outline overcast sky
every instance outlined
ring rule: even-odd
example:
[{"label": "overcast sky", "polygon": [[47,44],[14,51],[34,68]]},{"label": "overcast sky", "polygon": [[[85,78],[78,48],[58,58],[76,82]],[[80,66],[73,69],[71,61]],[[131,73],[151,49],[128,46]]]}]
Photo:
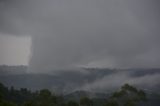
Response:
[{"label": "overcast sky", "polygon": [[160,34],[160,15],[159,0],[0,0],[0,15],[1,13],[0,22],[0,64],[29,64],[31,72],[42,72],[48,70],[72,68],[82,66],[95,67],[130,68],[147,68],[160,67]]}]

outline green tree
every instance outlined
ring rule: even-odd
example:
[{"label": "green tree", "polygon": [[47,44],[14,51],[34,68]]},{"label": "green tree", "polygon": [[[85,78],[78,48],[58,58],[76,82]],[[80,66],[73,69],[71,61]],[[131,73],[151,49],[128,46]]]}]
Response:
[{"label": "green tree", "polygon": [[25,106],[37,106],[36,102],[34,101],[29,101],[27,102],[26,102],[22,105]]},{"label": "green tree", "polygon": [[56,104],[56,96],[52,94],[49,90],[45,89],[44,89],[42,90],[41,90],[38,96],[37,101],[38,106],[55,106]]},{"label": "green tree", "polygon": [[110,102],[109,100],[105,106],[119,106],[117,101],[113,100],[110,100]]},{"label": "green tree", "polygon": [[8,95],[8,88],[6,87],[1,83],[0,84],[0,100],[5,99],[6,99],[6,98]]},{"label": "green tree", "polygon": [[74,101],[68,101],[67,106],[78,106],[80,105],[76,102]]},{"label": "green tree", "polygon": [[124,106],[136,106],[136,105],[133,100],[127,100],[124,104]]},{"label": "green tree", "polygon": [[0,103],[0,106],[18,106],[14,103],[2,100]]},{"label": "green tree", "polygon": [[93,106],[93,102],[90,98],[86,97],[82,97],[81,99],[80,97],[80,105],[83,106]]},{"label": "green tree", "polygon": [[145,92],[141,90],[139,90],[136,88],[128,84],[126,84],[122,86],[120,90],[121,91],[115,92],[114,92],[107,102],[107,105],[105,106],[135,106],[139,103],[147,100]]}]

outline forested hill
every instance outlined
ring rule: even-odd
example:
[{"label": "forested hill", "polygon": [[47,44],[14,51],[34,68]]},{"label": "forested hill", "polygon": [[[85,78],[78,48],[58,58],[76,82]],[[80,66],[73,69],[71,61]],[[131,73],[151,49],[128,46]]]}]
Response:
[{"label": "forested hill", "polygon": [[[132,86],[127,84],[123,85],[120,89],[109,94],[100,94],[91,92],[79,91],[74,92],[66,95],[58,95],[54,92],[52,92],[46,89],[38,90],[34,92],[31,91],[26,88],[16,89],[13,87],[11,87],[9,88],[0,83],[0,106],[159,106],[160,104],[160,95],[156,94],[157,95],[150,94],[150,95],[142,90],[136,88]],[[94,96],[90,96],[93,95],[94,93]]]},{"label": "forested hill", "polygon": [[[0,82],[4,84],[0,84],[0,106],[122,106],[120,105],[116,105],[122,102],[126,104],[125,106],[160,106],[160,85],[159,81],[160,69],[109,69],[87,68],[81,70],[83,71],[69,71],[65,72],[61,71],[61,72],[55,75],[54,73],[46,74],[27,74],[27,66],[8,66],[4,65],[0,67]],[[125,85],[122,87],[118,86],[111,91],[110,85],[108,85],[109,81],[112,85],[119,85],[113,81],[118,77],[127,77],[123,75],[128,75],[129,79],[128,80],[136,79],[137,83],[144,85],[136,87]],[[125,97],[131,96],[131,100],[133,95],[128,95],[128,90],[132,92],[131,94],[136,95],[140,95],[138,100],[128,101]],[[92,90],[88,91],[82,88],[78,89],[82,86],[86,85],[86,83],[96,88],[92,91]],[[93,84],[97,84],[95,82],[105,85],[101,91],[97,89]],[[102,78],[102,82],[97,82],[97,80],[101,81]],[[148,82],[152,80],[154,82]],[[105,84],[103,81],[105,79]],[[151,85],[146,85],[150,83]],[[111,76],[115,78],[111,78]],[[120,98],[124,98],[123,100]],[[137,80],[142,79],[144,80]]]}]

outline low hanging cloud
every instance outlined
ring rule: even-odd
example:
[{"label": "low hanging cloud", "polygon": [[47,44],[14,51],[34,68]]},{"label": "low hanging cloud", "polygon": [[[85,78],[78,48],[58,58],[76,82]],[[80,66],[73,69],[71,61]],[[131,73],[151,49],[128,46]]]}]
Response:
[{"label": "low hanging cloud", "polygon": [[109,75],[105,76],[102,78],[96,80],[91,83],[86,83],[81,87],[77,89],[79,90],[94,91],[98,92],[97,91],[101,92],[110,91],[114,91],[114,90],[119,88],[123,85],[128,83],[129,84],[139,87],[143,89],[151,91],[158,90],[159,90],[160,82],[159,83],[160,79],[160,75],[159,73],[153,74],[149,74],[149,73],[145,75],[135,77],[131,76],[131,74],[132,72],[121,71],[121,72],[114,73]]},{"label": "low hanging cloud", "polygon": [[106,0],[108,1],[100,0],[44,0],[13,0],[15,1],[7,0],[0,0],[0,13],[2,17],[0,19],[0,33],[9,33],[15,35],[30,35],[32,38],[32,55],[29,63],[29,67],[30,72],[45,72],[55,70],[61,70],[84,66],[91,67],[103,67],[132,68],[136,67],[143,68],[149,68],[154,67],[159,68],[160,64],[160,59],[159,52],[160,54],[159,43],[160,40],[159,35],[160,33],[159,28],[160,24],[159,21],[160,17],[159,10],[159,2],[156,0],[140,0]]}]

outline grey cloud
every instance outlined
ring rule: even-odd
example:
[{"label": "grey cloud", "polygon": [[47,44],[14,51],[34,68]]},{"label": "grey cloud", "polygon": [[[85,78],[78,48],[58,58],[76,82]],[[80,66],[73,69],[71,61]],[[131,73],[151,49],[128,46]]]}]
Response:
[{"label": "grey cloud", "polygon": [[97,60],[102,64],[107,67],[111,66],[120,68],[133,67],[159,67],[160,60],[158,55],[159,51],[159,19],[160,15],[158,11],[158,7],[157,3],[160,3],[156,0],[141,0],[143,1],[135,0],[98,0],[44,0],[15,0],[14,2],[9,0],[6,2],[2,1],[6,6],[0,7],[3,8],[0,12],[2,14],[0,30],[1,32],[5,31],[5,32],[25,34],[26,33],[32,36],[32,57],[30,60],[30,68],[31,72],[43,72],[49,70],[71,68],[84,65],[94,64],[96,67]]},{"label": "grey cloud", "polygon": [[102,91],[100,92],[109,91],[114,91],[114,90],[119,88],[123,85],[127,83],[138,87],[143,89],[150,90],[158,90],[158,89],[160,85],[159,80],[160,82],[160,74],[149,74],[137,77],[130,76],[132,72],[121,71],[123,72],[119,72],[108,75],[103,77],[103,78],[95,80],[94,82],[90,83],[86,83],[81,87],[76,89],[80,90],[93,91]]}]

